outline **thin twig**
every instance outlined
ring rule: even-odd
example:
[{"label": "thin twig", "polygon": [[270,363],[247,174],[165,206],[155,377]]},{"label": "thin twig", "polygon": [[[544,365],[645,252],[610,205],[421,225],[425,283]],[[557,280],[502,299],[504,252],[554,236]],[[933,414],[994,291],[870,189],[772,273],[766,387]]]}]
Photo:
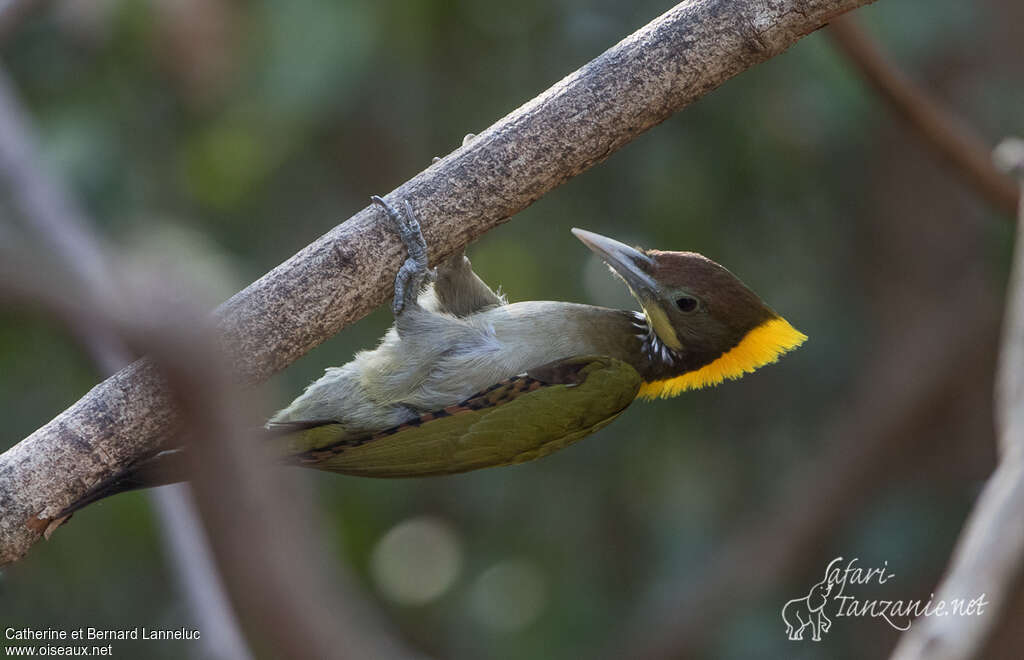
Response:
[{"label": "thin twig", "polygon": [[166,560],[172,567],[185,600],[191,621],[201,626],[204,655],[213,660],[246,660],[252,657],[243,636],[220,574],[216,569],[212,552],[193,500],[191,487],[187,484],[176,484],[152,490],[149,499],[157,516],[164,539]]},{"label": "thin twig", "polygon": [[1020,189],[1013,180],[994,166],[990,157],[990,148],[976,132],[895,66],[886,58],[881,49],[851,15],[835,20],[826,32],[853,65],[858,68],[865,79],[907,123],[923,142],[945,160],[992,205],[1013,217],[1020,197]]}]

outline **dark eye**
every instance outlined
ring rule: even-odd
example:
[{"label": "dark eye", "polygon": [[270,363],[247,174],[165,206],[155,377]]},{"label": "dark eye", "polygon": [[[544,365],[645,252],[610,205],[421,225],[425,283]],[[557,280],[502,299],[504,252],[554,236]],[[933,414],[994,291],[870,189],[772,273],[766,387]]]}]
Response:
[{"label": "dark eye", "polygon": [[684,296],[677,299],[676,302],[677,307],[682,311],[688,313],[693,311],[698,307],[698,302],[694,297]]}]

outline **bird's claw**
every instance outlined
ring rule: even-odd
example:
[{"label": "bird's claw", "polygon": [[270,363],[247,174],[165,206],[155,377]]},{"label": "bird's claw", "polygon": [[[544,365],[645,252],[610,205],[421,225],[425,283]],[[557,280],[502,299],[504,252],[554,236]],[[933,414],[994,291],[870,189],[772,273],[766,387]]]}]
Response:
[{"label": "bird's claw", "polygon": [[385,211],[390,222],[391,228],[400,237],[408,252],[408,257],[399,270],[395,279],[395,292],[393,304],[393,312],[396,317],[407,307],[415,305],[420,291],[425,282],[434,280],[435,274],[428,266],[427,246],[418,221],[409,202],[403,199],[403,214],[375,194],[370,199]]}]

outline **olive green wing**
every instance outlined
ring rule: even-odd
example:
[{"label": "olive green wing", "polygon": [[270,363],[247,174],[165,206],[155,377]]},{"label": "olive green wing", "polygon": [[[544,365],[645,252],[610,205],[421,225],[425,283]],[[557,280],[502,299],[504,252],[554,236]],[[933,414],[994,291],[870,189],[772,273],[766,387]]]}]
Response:
[{"label": "olive green wing", "polygon": [[347,474],[377,477],[403,477],[449,474],[528,461],[545,456],[607,425],[634,400],[642,382],[636,370],[622,361],[602,356],[583,356],[556,361],[495,385],[461,403],[426,414],[405,424],[377,433],[353,436],[336,423],[313,423],[286,435],[286,445],[296,450],[307,446],[315,449],[290,453],[288,461],[305,466]]}]

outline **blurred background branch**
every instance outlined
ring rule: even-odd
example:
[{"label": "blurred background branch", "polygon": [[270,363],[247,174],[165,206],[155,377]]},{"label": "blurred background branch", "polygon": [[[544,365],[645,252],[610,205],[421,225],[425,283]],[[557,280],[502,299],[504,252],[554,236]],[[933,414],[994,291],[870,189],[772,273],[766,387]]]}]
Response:
[{"label": "blurred background branch", "polygon": [[[940,616],[921,618],[902,638],[892,656],[893,660],[970,660],[993,657],[990,647],[999,625],[1008,622],[1019,631],[1019,622],[1008,609],[1020,598],[1022,571],[1024,567],[1024,524],[1020,515],[1024,507],[1024,242],[1021,238],[1024,227],[1024,205],[1020,205],[1014,263],[1008,290],[998,371],[996,416],[1001,454],[998,466],[986,485],[964,527],[953,554],[948,572],[935,592],[936,600],[971,599],[984,594],[985,609],[976,616]],[[1021,176],[1024,172],[1024,140],[1006,140],[999,146],[1007,170]]]},{"label": "blurred background branch", "polygon": [[995,167],[990,156],[991,149],[972,127],[958,118],[941,103],[893,64],[870,35],[861,27],[855,17],[847,16],[833,21],[826,32],[850,63],[856,67],[864,78],[887,103],[892,111],[906,121],[908,126],[928,148],[945,161],[988,202],[1011,217],[1015,216],[1021,191],[1012,179]]},{"label": "blurred background branch", "polygon": [[[259,423],[250,419],[254,406],[242,396],[228,369],[205,311],[162,299],[160,291],[151,291],[152,308],[98,296],[77,285],[75,275],[43,270],[37,264],[46,262],[4,247],[0,251],[0,303],[40,310],[69,327],[90,328],[96,337],[123,344],[148,356],[167,382],[171,396],[180,407],[184,433],[194,453],[192,469],[197,500],[213,544],[219,570],[240,612],[250,639],[264,658],[381,658],[387,660],[414,657],[366,604],[361,604],[352,587],[344,585],[324,557],[315,504],[296,487],[296,474],[278,469],[245,429]],[[210,651],[248,658],[248,651],[238,641],[235,647],[216,646]],[[223,636],[212,628],[225,622],[198,619],[196,629]],[[188,555],[183,561],[198,559]]]},{"label": "blurred background branch", "polygon": [[[735,523],[732,535],[697,576],[689,576],[664,592],[678,595],[673,602],[655,602],[638,612],[634,624],[609,658],[633,658],[640,660],[701,657],[717,631],[714,623],[748,602],[757,601],[788,580],[802,576],[809,567],[823,562],[825,544],[846,522],[860,514],[871,499],[871,494],[904,477],[916,464],[915,457],[929,453],[935,420],[958,400],[964,383],[987,378],[992,361],[988,340],[995,333],[996,318],[972,315],[962,324],[945,324],[945,305],[885,346],[874,358],[857,392],[817,435],[827,441],[821,455],[780,477],[776,498]],[[971,306],[977,288],[966,285],[951,298],[958,305]]]},{"label": "blurred background branch", "polygon": [[39,5],[43,4],[44,0],[3,0],[0,4],[0,44],[6,42],[18,28],[21,23],[27,19],[30,14],[38,9]]},{"label": "blurred background branch", "polygon": [[[4,70],[0,69],[0,182],[30,228],[50,248],[60,264],[74,275],[74,280],[84,287],[91,298],[111,301],[121,299],[98,239],[94,237],[91,223],[66,192],[44,169],[34,146],[34,133],[21,108],[14,89]],[[205,633],[201,643],[208,658],[239,659],[250,657],[238,630],[234,615],[227,601],[219,576],[213,567],[209,549],[194,509],[187,485],[182,484],[149,491],[167,540],[165,556],[175,571],[195,622],[202,622]],[[93,324],[68,324],[69,331],[80,335],[79,339],[101,371],[108,376],[135,359],[115,334],[98,332]]]},{"label": "blurred background branch", "polygon": [[[995,332],[996,318],[979,300],[979,283],[965,280],[928,314],[917,311],[918,318],[866,365],[860,391],[818,436],[830,439],[830,447],[816,460],[796,468],[784,482],[775,502],[735,524],[736,533],[693,580],[689,577],[659,591],[676,596],[656,599],[638,612],[633,625],[608,657],[627,657],[645,660],[700,657],[718,632],[714,624],[742,603],[755,600],[824,559],[823,545],[848,519],[859,514],[876,490],[901,477],[915,465],[914,456],[929,451],[931,429],[942,410],[954,405],[968,383],[984,383],[995,358],[987,347]],[[833,20],[826,32],[847,59],[905,121],[916,137],[953,167],[953,173],[969,183],[984,201],[1003,212],[1017,211],[1021,188],[992,162],[987,146],[974,130],[901,72],[885,56],[853,15]],[[946,322],[949,306],[968,311],[956,325]],[[971,582],[967,571],[958,587]]]}]

